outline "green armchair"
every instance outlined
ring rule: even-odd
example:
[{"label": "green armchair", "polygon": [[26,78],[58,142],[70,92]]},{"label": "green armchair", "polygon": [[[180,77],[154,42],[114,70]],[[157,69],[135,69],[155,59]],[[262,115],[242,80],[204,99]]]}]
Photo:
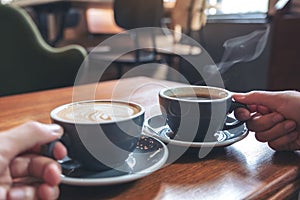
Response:
[{"label": "green armchair", "polygon": [[61,87],[73,85],[77,72],[79,69],[86,56],[86,52],[83,47],[76,45],[71,45],[60,48],[54,48],[48,45],[43,39],[36,26],[26,11],[20,8],[0,4],[0,77],[0,96],[10,95],[15,94]]}]

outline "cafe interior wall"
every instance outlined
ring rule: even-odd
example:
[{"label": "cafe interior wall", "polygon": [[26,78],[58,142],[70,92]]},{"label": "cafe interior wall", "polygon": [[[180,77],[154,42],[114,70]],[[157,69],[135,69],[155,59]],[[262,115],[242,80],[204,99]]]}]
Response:
[{"label": "cafe interior wall", "polygon": [[[232,91],[243,92],[254,90],[262,90],[267,89],[269,59],[270,45],[270,35],[268,41],[262,53],[257,58],[252,61],[246,62],[240,62],[232,65],[232,67],[222,75],[224,82],[226,88]],[[252,21],[247,20],[247,22],[208,22],[201,32],[200,37],[201,37],[200,42],[205,49],[209,54],[216,64],[220,61],[224,52],[223,45],[225,41],[232,38],[241,36],[246,35],[254,31],[258,30],[262,30],[266,29],[267,22],[258,22]]]},{"label": "cafe interior wall", "polygon": [[[245,35],[257,30],[265,29],[268,22],[264,19],[260,20],[253,20],[249,19],[243,20],[212,20],[208,19],[208,21],[204,28],[202,28],[199,32],[191,34],[196,41],[197,39],[217,64],[220,61],[224,52],[223,43],[229,39]],[[249,62],[242,62],[233,64],[231,68],[223,74],[225,86],[228,90],[243,92],[258,89],[267,89],[267,83],[269,59],[270,43],[268,42],[265,48],[260,56],[254,60]],[[81,31],[83,35],[87,35],[85,27],[88,26],[82,22],[76,29],[73,28],[64,35],[71,37],[75,31],[77,36]],[[180,67],[185,70],[184,74],[192,74],[184,66]],[[114,76],[107,74],[111,77]],[[111,79],[108,76],[107,79]]]}]

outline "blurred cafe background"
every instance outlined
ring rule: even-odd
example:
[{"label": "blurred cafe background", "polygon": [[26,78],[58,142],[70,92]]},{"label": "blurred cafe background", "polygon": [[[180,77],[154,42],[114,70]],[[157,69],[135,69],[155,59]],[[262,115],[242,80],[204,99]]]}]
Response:
[{"label": "blurred cafe background", "polygon": [[[161,15],[153,25],[157,26],[166,27],[185,34],[197,41],[208,53],[216,64],[227,66],[222,75],[226,88],[233,91],[247,91],[257,89],[277,90],[288,89],[300,90],[300,81],[299,77],[300,67],[300,0],[163,0],[163,10],[155,9],[157,1],[135,0],[119,1],[115,0],[0,0],[0,58],[1,79],[0,96],[72,85],[78,69],[85,56],[95,47],[104,40],[127,29],[138,27],[149,26],[148,19],[138,16],[147,10]],[[198,83],[197,77],[193,77],[193,72],[185,61],[173,55],[169,55],[165,52],[155,52],[169,65],[188,77],[193,85]],[[112,64],[100,81],[120,78],[130,67],[130,60],[124,60]],[[141,25],[116,23],[116,10],[115,3],[119,2],[123,12],[128,7],[135,6],[135,11],[119,17],[125,22],[138,17]],[[22,23],[18,15],[12,11],[7,11],[7,6],[13,6],[25,12],[30,23]],[[40,63],[28,63],[30,51],[37,51],[31,59],[38,59],[38,55],[50,54],[45,58],[40,56]],[[119,41],[117,46],[121,46],[129,40]],[[246,55],[236,55],[246,48]],[[38,36],[30,36],[30,30],[33,26],[32,34],[38,34]],[[174,35],[174,41],[179,43],[180,39]],[[178,50],[183,51],[184,46],[179,46]],[[4,68],[12,64],[11,70]],[[178,81],[175,76],[168,79]],[[22,29],[18,28],[22,26],[32,26]],[[149,8],[142,8],[145,3]],[[33,75],[36,71],[38,75]]]}]

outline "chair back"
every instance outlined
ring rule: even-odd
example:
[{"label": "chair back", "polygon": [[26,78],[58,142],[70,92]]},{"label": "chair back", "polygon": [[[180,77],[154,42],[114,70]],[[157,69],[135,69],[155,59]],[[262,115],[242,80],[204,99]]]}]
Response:
[{"label": "chair back", "polygon": [[[134,51],[135,57],[132,63],[143,63],[155,61],[155,62],[159,62],[161,59],[157,58],[156,45],[156,41],[155,39],[156,35],[155,30],[148,30],[140,29],[138,28],[151,27],[161,27],[161,20],[164,13],[163,0],[114,0],[113,9],[114,7],[114,18],[117,25],[123,29],[130,30],[130,36],[133,42],[133,44],[136,50]],[[146,46],[150,44],[153,47],[151,51],[142,52],[142,46]]]},{"label": "chair back", "polygon": [[114,0],[114,17],[117,25],[127,30],[132,29],[146,27],[161,27],[161,20],[163,16],[164,11],[163,4],[163,0]]},{"label": "chair back", "polygon": [[206,0],[176,0],[175,6],[172,11],[171,17],[172,19],[173,26],[180,25],[183,30],[183,32],[187,34],[188,36],[193,31],[197,31],[201,29],[206,23],[206,16],[204,11],[206,7]]},{"label": "chair back", "polygon": [[54,48],[48,45],[43,39],[35,24],[25,10],[21,8],[4,5],[0,5],[0,28],[1,26],[0,36],[0,96],[40,90],[73,85],[78,70],[86,55],[86,51],[83,47],[76,45],[72,45],[61,48]]}]

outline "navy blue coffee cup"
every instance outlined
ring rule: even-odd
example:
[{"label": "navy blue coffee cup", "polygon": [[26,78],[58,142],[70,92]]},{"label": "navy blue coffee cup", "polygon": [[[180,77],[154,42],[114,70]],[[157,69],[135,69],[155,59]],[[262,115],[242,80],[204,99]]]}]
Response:
[{"label": "navy blue coffee cup", "polygon": [[176,139],[191,142],[211,142],[216,141],[215,133],[222,130],[231,129],[239,126],[245,123],[237,120],[228,124],[226,120],[229,114],[235,109],[240,107],[247,108],[246,105],[233,101],[231,92],[225,89],[221,88],[205,86],[182,86],[184,87],[165,88],[159,92],[159,100],[161,112],[170,128],[174,133]]},{"label": "navy blue coffee cup", "polygon": [[80,163],[82,167],[88,170],[94,170],[101,171],[119,167],[124,163],[130,154],[135,150],[138,140],[141,135],[143,126],[145,109],[141,105],[131,102],[108,100],[96,100],[92,101],[88,101],[76,102],[60,106],[51,111],[50,115],[52,122],[58,124],[64,128],[64,135],[60,140],[66,147],[68,151],[68,157]]}]

